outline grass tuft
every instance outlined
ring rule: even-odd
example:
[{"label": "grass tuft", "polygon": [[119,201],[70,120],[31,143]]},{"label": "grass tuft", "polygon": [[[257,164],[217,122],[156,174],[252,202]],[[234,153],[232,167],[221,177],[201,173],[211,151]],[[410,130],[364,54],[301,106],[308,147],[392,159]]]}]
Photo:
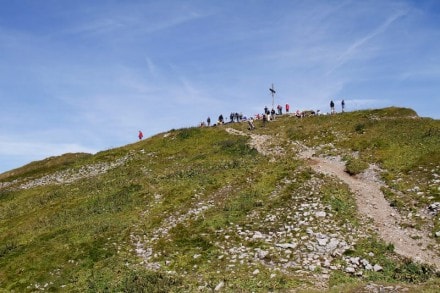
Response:
[{"label": "grass tuft", "polygon": [[346,172],[351,175],[356,175],[361,173],[366,170],[369,166],[368,163],[360,159],[354,158],[349,158],[346,163]]}]

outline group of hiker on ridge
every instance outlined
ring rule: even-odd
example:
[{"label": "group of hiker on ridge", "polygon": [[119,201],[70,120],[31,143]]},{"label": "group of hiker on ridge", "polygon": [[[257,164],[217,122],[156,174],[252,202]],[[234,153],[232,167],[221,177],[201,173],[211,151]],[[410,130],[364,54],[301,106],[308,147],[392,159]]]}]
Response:
[{"label": "group of hiker on ridge", "polygon": [[[208,115],[206,122],[201,122],[199,126],[202,127],[209,126],[207,127],[221,125],[227,123],[230,123],[246,121],[248,122],[248,129],[251,130],[255,129],[254,120],[262,120],[262,126],[264,127],[268,121],[275,120],[276,115],[283,115],[283,106],[277,104],[276,111],[273,107],[270,111],[266,105],[262,114],[259,113],[254,115],[254,117],[247,117],[240,113],[236,112],[232,112],[229,116],[230,121],[226,122],[226,120],[222,114],[220,114],[216,123],[211,124],[211,119]],[[285,115],[293,115],[299,118],[307,117],[308,116],[321,115],[320,110],[314,111],[315,110],[300,111],[298,110],[294,113],[290,114],[290,105],[286,103],[285,108]],[[330,114],[336,114],[335,104],[332,99],[330,102]],[[343,99],[341,102],[342,114],[345,110],[345,102]],[[139,140],[143,140],[143,134],[140,129],[138,135]]]},{"label": "group of hiker on ridge", "polygon": [[[273,107],[270,111],[266,105],[262,114],[259,113],[254,115],[254,117],[250,117],[248,118],[240,113],[236,112],[237,113],[232,112],[229,117],[231,121],[227,122],[222,114],[219,115],[217,122],[212,124],[211,118],[207,116],[206,122],[201,122],[199,126],[201,127],[208,126],[214,126],[221,125],[226,123],[231,123],[238,122],[247,121],[249,126],[248,129],[250,130],[255,129],[254,120],[262,120],[262,125],[265,126],[268,121],[274,120],[277,115],[283,115],[283,109],[285,109],[285,114],[293,115],[299,118],[316,115],[321,115],[320,110],[315,111],[313,110],[302,111],[298,110],[294,113],[290,114],[290,105],[286,104],[284,108],[280,105],[276,106],[277,112]],[[331,99],[330,106],[331,111],[330,114],[336,114],[334,101]],[[344,100],[341,101],[342,111],[343,113],[345,110],[345,102]]]}]

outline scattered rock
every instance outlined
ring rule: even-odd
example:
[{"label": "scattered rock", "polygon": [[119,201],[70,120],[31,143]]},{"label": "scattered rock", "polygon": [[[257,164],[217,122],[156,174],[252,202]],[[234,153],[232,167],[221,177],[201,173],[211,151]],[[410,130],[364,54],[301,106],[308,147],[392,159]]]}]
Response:
[{"label": "scattered rock", "polygon": [[257,254],[259,259],[264,259],[269,253],[268,251],[262,250],[258,250]]},{"label": "scattered rock", "polygon": [[439,213],[440,209],[440,202],[436,202],[431,204],[428,206],[428,213],[433,216],[437,215]]},{"label": "scattered rock", "polygon": [[224,281],[222,281],[215,287],[214,291],[220,291],[224,286]]},{"label": "scattered rock", "polygon": [[358,266],[359,266],[360,262],[359,263],[360,259],[359,257],[352,257],[351,259],[350,257],[350,262],[355,265]]},{"label": "scattered rock", "polygon": [[368,260],[364,259],[363,259],[360,261],[363,266],[366,270],[373,270],[373,268],[371,264],[370,264]]},{"label": "scattered rock", "polygon": [[379,266],[381,265],[376,264],[373,266],[373,270],[376,272],[384,270],[383,269],[383,267]]},{"label": "scattered rock", "polygon": [[321,246],[324,246],[328,243],[329,239],[327,238],[322,238],[320,239],[316,239],[318,240],[318,244]]},{"label": "scattered rock", "polygon": [[[93,177],[103,174],[126,163],[132,156],[132,153],[111,162],[106,162],[86,165],[78,169],[73,169],[73,168],[61,171],[56,172],[52,174],[46,175],[39,178],[26,178],[22,181],[25,181],[18,186],[17,189],[29,189],[41,186],[52,185],[57,185],[71,183],[81,179]],[[6,187],[10,185],[10,182],[0,184],[0,188]],[[20,183],[16,181],[15,183]]]},{"label": "scattered rock", "polygon": [[319,218],[326,217],[326,212],[322,211],[319,211],[315,213],[315,216]]},{"label": "scattered rock", "polygon": [[337,238],[332,238],[326,247],[327,247],[327,250],[330,251],[330,252],[335,250],[338,246],[340,242]]},{"label": "scattered rock", "polygon": [[298,246],[297,245],[296,243],[283,243],[279,244],[276,244],[276,246],[281,248],[285,249],[289,248],[294,249]]}]

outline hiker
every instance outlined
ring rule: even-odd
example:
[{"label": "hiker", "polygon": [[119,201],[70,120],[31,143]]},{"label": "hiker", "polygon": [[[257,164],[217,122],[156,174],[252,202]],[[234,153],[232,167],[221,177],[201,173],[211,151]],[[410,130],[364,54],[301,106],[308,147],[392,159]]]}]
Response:
[{"label": "hiker", "polygon": [[223,124],[224,119],[222,114],[220,114],[218,118],[218,124],[220,124],[218,125]]},{"label": "hiker", "polygon": [[341,103],[342,108],[342,112],[344,112],[345,108],[345,102],[343,99]]},{"label": "hiker", "polygon": [[264,114],[268,115],[269,113],[268,107],[266,105],[264,109]]},{"label": "hiker", "polygon": [[211,121],[210,117],[209,116],[207,119],[207,124],[209,128]]},{"label": "hiker", "polygon": [[254,125],[252,117],[248,120],[248,125],[249,125],[248,129],[251,130],[255,129],[255,125]]},{"label": "hiker", "polygon": [[263,114],[262,121],[263,119],[263,124],[262,122],[263,128],[265,126],[268,120],[267,119],[268,115],[267,117],[267,114]]},{"label": "hiker", "polygon": [[271,114],[271,120],[274,120],[275,118],[275,111],[272,107]]},{"label": "hiker", "polygon": [[282,115],[282,106],[281,105],[277,105],[278,115]]},{"label": "hiker", "polygon": [[141,130],[139,130],[138,136],[139,140],[142,140],[143,136],[143,134]]},{"label": "hiker", "polygon": [[330,105],[331,110],[331,114],[334,114],[335,112],[334,105],[335,107],[333,100],[331,100]]},{"label": "hiker", "polygon": [[290,108],[289,104],[286,104],[285,109],[286,109],[286,113],[289,113]]}]

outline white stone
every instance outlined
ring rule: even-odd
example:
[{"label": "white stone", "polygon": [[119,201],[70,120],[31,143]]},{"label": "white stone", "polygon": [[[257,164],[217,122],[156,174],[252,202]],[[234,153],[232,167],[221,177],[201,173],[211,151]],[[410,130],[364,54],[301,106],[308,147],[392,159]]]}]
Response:
[{"label": "white stone", "polygon": [[350,273],[355,273],[355,269],[352,267],[347,267],[345,270],[345,272]]},{"label": "white stone", "polygon": [[318,217],[326,217],[326,212],[322,211],[319,211],[315,213],[315,216]]},{"label": "white stone", "polygon": [[255,269],[257,270],[254,270],[252,274],[255,275],[259,274],[260,273],[259,269]]},{"label": "white stone", "polygon": [[218,291],[222,289],[224,286],[224,281],[222,281],[215,287],[214,291]]},{"label": "white stone", "polygon": [[360,261],[365,268],[367,265],[369,265],[369,261],[365,259],[361,259]]},{"label": "white stone", "polygon": [[328,251],[332,251],[336,249],[338,247],[339,243],[340,243],[338,239],[334,238],[332,238],[329,243],[328,242],[327,249]]},{"label": "white stone", "polygon": [[373,270],[376,272],[384,270],[383,269],[380,265],[376,264],[373,266]]},{"label": "white stone", "polygon": [[318,244],[321,246],[325,246],[328,242],[328,238],[323,238],[319,239],[316,240],[318,240]]},{"label": "white stone", "polygon": [[358,257],[351,257],[350,260],[351,263],[355,265],[359,265],[359,262],[360,258]]},{"label": "white stone", "polygon": [[258,257],[259,259],[263,259],[270,253],[267,251],[263,250],[259,250],[258,253]]},{"label": "white stone", "polygon": [[276,244],[276,246],[282,248],[286,249],[289,248],[294,249],[298,246],[297,245],[296,243],[280,243]]}]

